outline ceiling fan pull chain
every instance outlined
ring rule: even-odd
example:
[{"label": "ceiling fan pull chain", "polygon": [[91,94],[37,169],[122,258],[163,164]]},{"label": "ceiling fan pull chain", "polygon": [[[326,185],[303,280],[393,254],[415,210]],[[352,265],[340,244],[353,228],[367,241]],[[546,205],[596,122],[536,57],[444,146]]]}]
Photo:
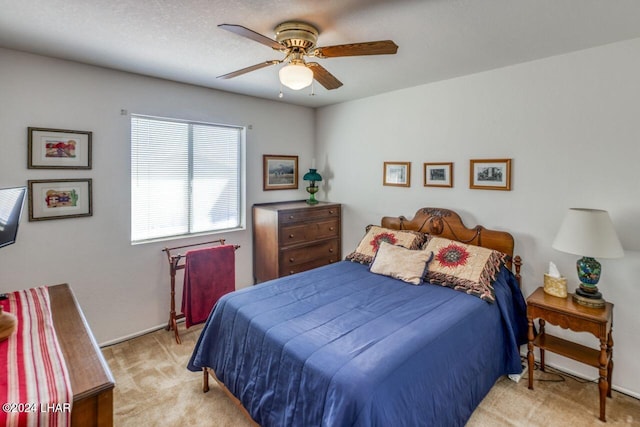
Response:
[{"label": "ceiling fan pull chain", "polygon": [[315,88],[314,81],[312,81],[311,86],[311,91],[310,96],[315,96]]},{"label": "ceiling fan pull chain", "polygon": [[278,96],[278,98],[283,98],[284,94],[283,96],[283,90],[282,92],[283,86],[281,82],[280,85],[280,90]]}]

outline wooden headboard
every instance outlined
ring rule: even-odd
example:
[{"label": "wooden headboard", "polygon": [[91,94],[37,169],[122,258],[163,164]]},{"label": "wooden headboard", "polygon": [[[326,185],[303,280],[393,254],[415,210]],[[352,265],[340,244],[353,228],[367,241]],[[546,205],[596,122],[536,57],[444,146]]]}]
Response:
[{"label": "wooden headboard", "polygon": [[454,211],[446,209],[425,207],[418,210],[412,219],[408,219],[403,216],[397,217],[383,217],[381,223],[384,228],[417,231],[465,243],[497,250],[508,255],[506,262],[508,268],[515,267],[515,274],[520,283],[520,269],[522,262],[519,256],[513,257],[514,245],[514,238],[510,233],[502,231],[488,229],[479,225],[473,228],[467,228],[462,221],[461,217]]}]

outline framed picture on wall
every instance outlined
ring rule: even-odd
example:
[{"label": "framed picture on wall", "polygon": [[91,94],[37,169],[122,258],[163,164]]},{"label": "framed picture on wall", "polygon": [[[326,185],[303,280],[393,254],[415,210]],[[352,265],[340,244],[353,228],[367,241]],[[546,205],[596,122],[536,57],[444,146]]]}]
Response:
[{"label": "framed picture on wall", "polygon": [[298,189],[298,156],[286,155],[263,155],[263,190],[275,190]]},{"label": "framed picture on wall", "polygon": [[92,153],[92,132],[71,130],[52,129],[28,127],[28,169],[91,169]]},{"label": "framed picture on wall", "polygon": [[507,191],[511,190],[511,159],[483,159],[479,160],[470,160],[470,189],[476,189],[500,190]]},{"label": "framed picture on wall", "polygon": [[452,161],[447,163],[424,163],[424,187],[453,187],[453,165]]},{"label": "framed picture on wall", "polygon": [[29,180],[28,185],[29,207],[29,221],[34,221],[69,218],[92,216],[92,179],[62,179],[60,180]]},{"label": "framed picture on wall", "polygon": [[383,181],[383,185],[388,186],[410,187],[411,162],[384,162]]}]

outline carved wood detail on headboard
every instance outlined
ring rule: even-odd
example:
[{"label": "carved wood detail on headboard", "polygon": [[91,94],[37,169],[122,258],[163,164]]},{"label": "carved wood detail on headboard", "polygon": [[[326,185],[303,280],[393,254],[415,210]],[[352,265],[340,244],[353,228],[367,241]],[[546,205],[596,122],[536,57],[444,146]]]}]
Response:
[{"label": "carved wood detail on headboard", "polygon": [[520,272],[521,260],[519,256],[513,258],[514,238],[510,233],[502,231],[488,229],[479,225],[473,228],[467,228],[462,221],[461,217],[455,212],[449,209],[425,207],[418,210],[411,220],[403,216],[397,217],[382,217],[381,225],[386,228],[417,231],[465,243],[497,250],[508,255],[506,262],[508,268],[512,268],[512,261],[515,268],[516,276],[520,282]]}]

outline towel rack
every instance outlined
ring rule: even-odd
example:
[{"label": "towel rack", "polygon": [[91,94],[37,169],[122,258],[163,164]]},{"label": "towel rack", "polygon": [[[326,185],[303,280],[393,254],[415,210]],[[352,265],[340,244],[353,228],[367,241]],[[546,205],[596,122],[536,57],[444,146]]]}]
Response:
[{"label": "towel rack", "polygon": [[[185,314],[181,313],[177,314],[175,307],[175,279],[177,271],[185,268],[184,263],[180,265],[180,260],[185,257],[185,254],[180,254],[172,255],[170,251],[196,246],[219,243],[221,245],[225,245],[225,239],[218,239],[216,240],[192,244],[173,247],[165,247],[162,251],[166,253],[170,269],[170,312],[168,324],[165,329],[168,331],[173,330],[175,335],[175,339],[178,344],[181,344],[181,341],[177,325],[177,320],[183,318]],[[235,250],[239,249],[241,245],[234,245]]]}]

